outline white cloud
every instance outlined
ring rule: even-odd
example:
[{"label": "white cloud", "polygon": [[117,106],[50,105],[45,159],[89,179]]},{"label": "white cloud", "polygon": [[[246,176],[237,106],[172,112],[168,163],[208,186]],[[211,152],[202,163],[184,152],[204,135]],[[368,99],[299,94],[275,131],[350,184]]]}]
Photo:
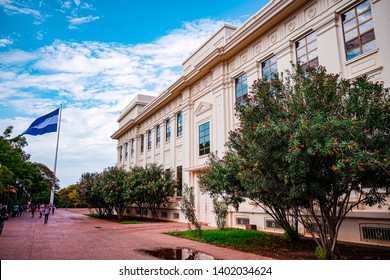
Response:
[{"label": "white cloud", "polygon": [[[173,31],[149,44],[127,45],[114,43],[86,42],[79,43],[59,41],[32,52],[15,51],[0,53],[0,119],[0,134],[9,125],[13,125],[15,135],[25,130],[34,119],[49,112],[61,103],[64,105],[57,172],[62,188],[77,182],[83,172],[101,171],[103,168],[114,165],[116,161],[116,142],[109,137],[118,129],[117,119],[121,110],[130,102],[134,95],[140,93],[158,95],[181,75],[181,63],[215,31],[223,24],[209,19],[184,24],[182,28]],[[28,144],[27,152],[31,154],[33,161],[42,162],[52,169],[54,160],[55,142],[55,133],[39,136],[27,136]],[[9,114],[16,111],[30,117],[20,118]]]},{"label": "white cloud", "polygon": [[0,39],[0,47],[5,47],[9,45],[12,45],[13,43],[14,42],[10,39],[2,38],[4,39]]},{"label": "white cloud", "polygon": [[72,17],[68,16],[67,18],[69,23],[70,23],[69,28],[72,29],[77,29],[78,27],[76,26],[80,25],[94,21],[99,19],[101,17],[97,16],[93,16],[89,15],[91,16],[81,17]]},{"label": "white cloud", "polygon": [[0,0],[0,7],[3,7],[4,11],[8,14],[18,14],[31,15],[36,19],[34,23],[35,24],[39,24],[45,19],[45,15],[44,17],[39,10],[35,9],[29,7],[27,3],[13,0]]}]

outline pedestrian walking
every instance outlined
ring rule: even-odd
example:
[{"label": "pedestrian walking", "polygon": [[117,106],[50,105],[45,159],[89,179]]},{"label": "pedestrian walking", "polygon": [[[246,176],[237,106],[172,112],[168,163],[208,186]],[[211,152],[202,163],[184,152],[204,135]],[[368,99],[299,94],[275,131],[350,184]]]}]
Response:
[{"label": "pedestrian walking", "polygon": [[39,214],[40,214],[39,218],[43,218],[42,217],[44,210],[44,206],[45,205],[41,204],[37,207],[39,207]]},{"label": "pedestrian walking", "polygon": [[53,204],[52,209],[52,213],[53,215],[56,208],[54,204]]},{"label": "pedestrian walking", "polygon": [[4,227],[4,223],[7,219],[8,221],[8,214],[6,209],[1,203],[0,205],[0,235],[1,235]]},{"label": "pedestrian walking", "polygon": [[34,204],[31,208],[32,218],[34,218],[34,214],[37,208],[38,207]]},{"label": "pedestrian walking", "polygon": [[44,220],[45,225],[48,221],[49,216],[50,212],[50,208],[49,205],[46,205],[44,212],[45,217]]}]

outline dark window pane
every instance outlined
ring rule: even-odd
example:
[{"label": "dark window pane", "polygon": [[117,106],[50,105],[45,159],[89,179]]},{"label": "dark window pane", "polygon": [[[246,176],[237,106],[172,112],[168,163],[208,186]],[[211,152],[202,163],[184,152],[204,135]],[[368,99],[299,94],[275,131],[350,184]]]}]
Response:
[{"label": "dark window pane", "polygon": [[310,61],[309,65],[312,67],[317,67],[319,65],[318,58],[317,56],[317,58],[311,61]]},{"label": "dark window pane", "polygon": [[371,41],[375,40],[375,35],[373,30],[371,31],[370,31],[361,36],[362,45],[363,44],[364,44]]},{"label": "dark window pane", "polygon": [[360,40],[356,39],[354,40],[353,40],[349,42],[347,42],[346,46],[348,51],[349,51],[358,47],[359,47],[359,41]]}]

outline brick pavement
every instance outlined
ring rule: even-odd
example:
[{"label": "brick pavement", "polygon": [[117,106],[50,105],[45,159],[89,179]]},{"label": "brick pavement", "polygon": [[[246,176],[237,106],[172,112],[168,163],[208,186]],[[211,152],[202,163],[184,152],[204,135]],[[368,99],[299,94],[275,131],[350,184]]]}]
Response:
[{"label": "brick pavement", "polygon": [[44,225],[44,218],[38,218],[39,213],[35,213],[35,218],[31,218],[31,213],[27,212],[21,217],[11,217],[5,223],[3,233],[0,237],[0,260],[154,260],[158,259],[139,250],[152,250],[160,248],[187,248],[208,254],[218,259],[229,260],[264,260],[269,258],[228,249],[175,237],[169,236],[164,232],[187,230],[187,225],[182,223],[170,222],[143,224],[125,225],[89,217],[84,215],[88,210],[84,209],[56,209],[55,215],[50,215],[48,223]]}]

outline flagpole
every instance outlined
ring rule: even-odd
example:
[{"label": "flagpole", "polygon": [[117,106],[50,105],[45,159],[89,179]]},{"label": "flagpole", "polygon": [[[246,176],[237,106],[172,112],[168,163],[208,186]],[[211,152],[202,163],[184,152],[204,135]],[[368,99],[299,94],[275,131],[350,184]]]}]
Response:
[{"label": "flagpole", "polygon": [[62,104],[60,104],[59,118],[58,125],[57,141],[56,146],[55,160],[54,164],[54,168],[53,173],[54,171],[54,176],[53,185],[51,189],[50,202],[51,205],[54,205],[54,193],[56,182],[56,172],[57,164],[58,152],[59,140],[61,123],[62,111]]}]

